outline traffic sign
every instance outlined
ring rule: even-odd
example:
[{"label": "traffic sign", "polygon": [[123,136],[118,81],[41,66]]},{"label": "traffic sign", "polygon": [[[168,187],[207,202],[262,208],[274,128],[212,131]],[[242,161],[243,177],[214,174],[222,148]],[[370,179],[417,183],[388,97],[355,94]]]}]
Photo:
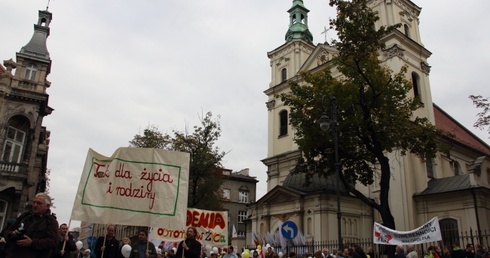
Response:
[{"label": "traffic sign", "polygon": [[290,221],[287,221],[282,224],[281,229],[282,236],[288,240],[291,240],[295,238],[298,234],[298,228],[296,224],[294,222]]}]

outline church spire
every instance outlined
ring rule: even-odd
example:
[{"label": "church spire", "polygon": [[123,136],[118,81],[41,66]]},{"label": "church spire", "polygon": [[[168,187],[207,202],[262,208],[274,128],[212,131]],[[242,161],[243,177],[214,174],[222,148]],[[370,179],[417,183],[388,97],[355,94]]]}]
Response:
[{"label": "church spire", "polygon": [[38,23],[34,25],[34,33],[30,41],[25,46],[21,48],[20,52],[16,53],[21,57],[31,59],[41,62],[47,63],[51,63],[50,57],[47,48],[46,42],[49,35],[50,31],[49,25],[52,19],[52,15],[49,11],[45,10],[45,11],[40,10],[39,13]]},{"label": "church spire", "polygon": [[288,11],[290,14],[290,23],[289,28],[285,36],[286,42],[288,42],[294,39],[302,39],[310,43],[313,41],[313,37],[311,33],[308,28],[308,22],[307,15],[309,11],[303,4],[303,0],[293,0],[293,5]]}]

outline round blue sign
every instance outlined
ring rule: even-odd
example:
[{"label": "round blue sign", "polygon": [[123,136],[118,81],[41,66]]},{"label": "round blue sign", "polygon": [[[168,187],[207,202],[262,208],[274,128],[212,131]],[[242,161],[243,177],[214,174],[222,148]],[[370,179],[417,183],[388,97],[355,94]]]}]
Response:
[{"label": "round blue sign", "polygon": [[285,221],[281,227],[281,230],[282,236],[288,240],[291,240],[295,238],[298,234],[298,228],[296,224],[294,222],[290,221]]}]

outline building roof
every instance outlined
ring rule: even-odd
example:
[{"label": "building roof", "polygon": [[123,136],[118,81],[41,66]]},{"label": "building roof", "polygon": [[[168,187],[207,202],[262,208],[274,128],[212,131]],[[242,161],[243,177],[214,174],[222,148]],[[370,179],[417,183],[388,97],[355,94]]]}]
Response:
[{"label": "building roof", "polygon": [[453,140],[467,147],[471,148],[480,152],[485,155],[490,156],[490,146],[484,142],[472,133],[458,122],[439,107],[435,104],[433,104],[434,109],[435,123],[437,128],[454,136]]},{"label": "building roof", "polygon": [[[283,186],[290,189],[294,189],[303,193],[308,193],[323,192],[327,191],[332,192],[336,192],[338,179],[334,173],[325,177],[317,174],[312,175],[308,181],[305,173],[290,173],[283,182]],[[340,184],[340,192],[344,195],[348,194],[347,190],[343,184]]]},{"label": "building roof", "polygon": [[470,174],[466,174],[462,175],[454,176],[442,178],[434,178],[429,181],[426,189],[420,193],[414,195],[419,196],[428,195],[440,193],[444,193],[463,190],[471,188],[479,187],[479,185],[471,185]]}]

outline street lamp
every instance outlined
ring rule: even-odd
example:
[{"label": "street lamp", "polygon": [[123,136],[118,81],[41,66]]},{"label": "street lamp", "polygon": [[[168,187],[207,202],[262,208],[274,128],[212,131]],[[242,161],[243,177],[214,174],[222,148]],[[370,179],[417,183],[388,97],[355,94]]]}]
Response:
[{"label": "street lamp", "polygon": [[338,234],[339,250],[343,250],[342,236],[341,229],[341,219],[340,196],[340,182],[341,184],[340,175],[340,166],[338,150],[338,123],[337,116],[336,97],[331,97],[330,101],[330,105],[332,114],[332,118],[331,120],[327,114],[326,98],[325,94],[322,98],[322,103],[324,110],[323,114],[319,120],[320,128],[325,132],[332,127],[334,146],[335,169],[337,182],[336,183],[337,218],[338,226]]}]

